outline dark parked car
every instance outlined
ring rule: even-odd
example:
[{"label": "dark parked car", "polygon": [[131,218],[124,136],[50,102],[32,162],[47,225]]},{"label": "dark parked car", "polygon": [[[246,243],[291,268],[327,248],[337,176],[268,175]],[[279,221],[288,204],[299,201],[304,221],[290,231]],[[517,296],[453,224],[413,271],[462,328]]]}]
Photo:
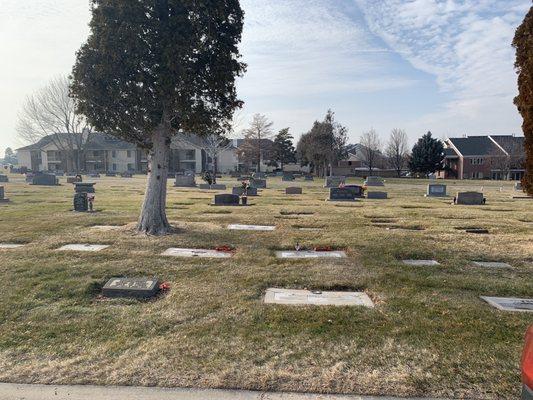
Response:
[{"label": "dark parked car", "polygon": [[531,325],[526,333],[525,344],[522,359],[522,363],[521,367],[522,371],[522,379],[523,387],[522,400],[533,400],[533,325]]}]

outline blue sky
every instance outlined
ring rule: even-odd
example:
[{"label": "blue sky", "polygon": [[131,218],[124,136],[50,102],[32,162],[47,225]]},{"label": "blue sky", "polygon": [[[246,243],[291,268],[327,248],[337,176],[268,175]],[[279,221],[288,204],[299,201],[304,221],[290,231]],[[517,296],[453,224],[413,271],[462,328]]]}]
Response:
[{"label": "blue sky", "polygon": [[[385,142],[392,128],[405,128],[412,142],[429,129],[438,137],[486,134],[520,133],[520,118],[512,103],[516,90],[516,76],[513,69],[514,51],[510,45],[514,31],[531,5],[529,0],[241,0],[246,14],[242,53],[249,66],[246,76],[238,82],[239,94],[246,106],[237,116],[241,128],[254,113],[263,113],[273,120],[275,129],[289,127],[296,137],[309,129],[315,119],[321,119],[329,107],[334,110],[339,121],[348,127],[351,141],[356,142],[363,131],[374,127]],[[68,74],[74,61],[74,54],[88,34],[87,24],[89,20],[88,0],[2,0],[0,11],[0,88],[0,155],[7,146],[16,147],[23,144],[16,138],[17,113],[26,96],[58,74]]]}]

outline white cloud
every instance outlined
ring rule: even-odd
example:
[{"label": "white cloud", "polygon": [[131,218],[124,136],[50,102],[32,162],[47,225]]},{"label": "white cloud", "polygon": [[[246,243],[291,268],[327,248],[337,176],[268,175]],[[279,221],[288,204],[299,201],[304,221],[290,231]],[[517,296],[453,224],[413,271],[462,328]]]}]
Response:
[{"label": "white cloud", "polygon": [[[338,95],[381,91],[410,86],[415,81],[392,71],[390,59],[390,50],[378,43],[366,27],[363,20],[355,21],[349,11],[357,12],[355,5],[347,9],[339,6],[339,2],[324,0],[275,0],[264,2],[245,0],[241,2],[245,12],[245,27],[242,46],[243,59],[248,63],[248,71],[239,84],[239,94],[246,100],[246,112],[272,112],[272,119],[283,118],[277,103],[280,99],[301,99],[305,101],[309,96],[317,98],[322,95]],[[252,108],[257,97],[270,97],[275,98],[268,110]],[[323,105],[319,115],[314,115],[319,119],[329,106]],[[302,128],[296,121],[296,130]],[[313,119],[304,123],[310,126]]]},{"label": "white cloud", "polygon": [[453,99],[439,112],[424,116],[413,122],[413,126],[424,122],[452,131],[479,133],[499,129],[505,131],[519,126],[519,117],[512,103],[516,90],[516,77],[513,66],[514,54],[511,44],[514,32],[530,5],[529,0],[414,0],[410,1],[398,0],[356,0],[366,19],[371,30],[382,39],[393,50],[399,53],[417,69],[434,75],[441,91],[448,94]]}]

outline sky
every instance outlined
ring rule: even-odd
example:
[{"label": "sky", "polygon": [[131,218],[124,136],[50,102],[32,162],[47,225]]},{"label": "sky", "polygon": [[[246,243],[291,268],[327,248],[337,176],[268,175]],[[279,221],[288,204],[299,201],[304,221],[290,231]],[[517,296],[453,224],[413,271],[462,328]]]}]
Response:
[{"label": "sky", "polygon": [[[385,143],[393,127],[405,129],[412,144],[429,129],[438,138],[488,134],[521,134],[521,120],[512,102],[517,90],[514,62],[515,54],[511,44],[514,32],[531,5],[530,0],[240,0],[246,16],[241,51],[249,71],[237,81],[238,95],[246,104],[236,118],[242,128],[256,112],[263,114],[273,121],[275,131],[289,126],[295,138],[308,131],[315,120],[322,120],[328,109],[334,110],[337,121],[349,128],[349,142],[356,143],[363,132],[374,128]],[[24,145],[16,136],[17,116],[26,96],[45,85],[53,77],[70,74],[76,51],[88,36],[89,0],[0,0],[0,158],[8,146],[15,148]]]}]

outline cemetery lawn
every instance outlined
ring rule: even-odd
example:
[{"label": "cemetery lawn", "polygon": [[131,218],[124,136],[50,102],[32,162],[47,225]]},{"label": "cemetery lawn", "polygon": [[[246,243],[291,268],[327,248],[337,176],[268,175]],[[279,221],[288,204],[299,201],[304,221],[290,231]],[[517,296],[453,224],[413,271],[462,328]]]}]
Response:
[{"label": "cemetery lawn", "polygon": [[[388,200],[365,200],[352,203],[324,201],[327,195],[321,180],[286,182],[271,177],[260,197],[249,197],[250,207],[210,207],[215,192],[176,188],[169,182],[168,215],[177,233],[160,238],[134,235],[131,228],[139,213],[146,177],[97,179],[95,214],[71,213],[73,188],[61,178],[62,187],[27,186],[21,176],[10,175],[10,183],[4,184],[11,203],[0,205],[1,243],[29,243],[23,248],[0,251],[0,381],[26,383],[135,385],[175,387],[231,388],[359,394],[446,397],[481,399],[517,399],[520,391],[519,362],[524,332],[533,319],[532,313],[505,313],[489,306],[478,296],[533,297],[533,201],[512,199],[512,183],[481,181],[447,181],[448,193],[484,187],[486,206],[451,206],[451,198],[424,198],[427,181],[387,179]],[[365,291],[375,303],[375,309],[356,307],[294,307],[262,304],[262,296],[269,287],[304,289]],[[97,297],[105,281],[115,276],[155,276],[170,283],[171,291],[154,301],[106,300]],[[275,258],[275,250],[292,250],[297,242],[304,247],[327,246],[348,252],[345,259],[284,260]],[[176,258],[159,255],[169,247],[213,248],[223,245],[235,246],[237,253],[230,259]],[[60,252],[54,250],[68,243],[108,244],[112,246],[96,253]],[[227,224],[277,225],[273,233],[226,230]],[[514,269],[490,269],[472,266],[471,260],[508,262]],[[401,264],[403,259],[438,259],[440,266],[414,267]],[[286,196],[282,188],[303,185],[304,195]],[[473,227],[486,228],[490,234],[466,234],[462,229]],[[106,231],[90,228],[99,225],[127,225],[117,230]],[[218,182],[236,186],[235,179],[225,178]],[[298,230],[302,227],[316,227],[321,231]]]}]

